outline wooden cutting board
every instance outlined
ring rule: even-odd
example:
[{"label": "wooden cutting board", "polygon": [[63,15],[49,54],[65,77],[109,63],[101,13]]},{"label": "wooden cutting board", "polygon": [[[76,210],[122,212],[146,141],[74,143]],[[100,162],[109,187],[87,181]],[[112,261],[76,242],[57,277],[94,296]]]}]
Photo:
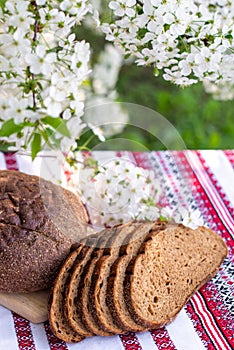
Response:
[{"label": "wooden cutting board", "polygon": [[13,311],[34,323],[40,323],[46,321],[48,318],[47,307],[49,291],[45,290],[31,293],[0,293],[0,305],[1,305]]}]

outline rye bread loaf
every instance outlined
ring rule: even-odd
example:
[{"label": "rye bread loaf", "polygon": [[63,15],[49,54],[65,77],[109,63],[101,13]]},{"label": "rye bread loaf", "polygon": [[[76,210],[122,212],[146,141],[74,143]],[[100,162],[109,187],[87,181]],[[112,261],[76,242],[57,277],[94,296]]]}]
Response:
[{"label": "rye bread loaf", "polygon": [[119,256],[120,248],[124,242],[128,239],[128,243],[137,231],[141,226],[141,222],[132,222],[124,225],[119,226],[114,237],[112,237],[110,242],[108,242],[109,247],[106,248],[104,253],[102,257],[97,261],[95,268],[92,275],[92,280],[89,292],[89,308],[88,312],[93,315],[92,316],[95,321],[95,324],[99,326],[99,330],[96,329],[94,333],[101,335],[106,335],[106,333],[110,333],[119,334],[126,332],[122,327],[119,327],[113,318],[111,313],[106,303],[107,282],[109,277],[110,271],[112,265]]},{"label": "rye bread loaf", "polygon": [[70,324],[73,329],[80,334],[87,337],[90,336],[95,335],[87,326],[85,322],[82,317],[83,313],[82,308],[82,295],[88,294],[87,290],[87,286],[92,277],[88,274],[90,263],[97,260],[101,255],[106,244],[110,237],[113,233],[113,230],[107,229],[99,233],[99,237],[95,243],[91,248],[90,246],[91,256],[89,253],[89,258],[84,259],[82,263],[75,265],[71,274],[70,281],[67,287],[66,298],[66,303],[65,305],[67,317]]},{"label": "rye bread loaf", "polygon": [[124,242],[121,248],[119,256],[111,268],[110,275],[108,279],[106,298],[106,302],[114,320],[119,326],[127,331],[138,332],[145,330],[145,326],[137,324],[131,316],[129,312],[126,304],[124,298],[124,281],[127,268],[130,262],[137,254],[139,249],[144,242],[149,239],[159,231],[165,228],[167,222],[157,221],[156,223],[148,222],[143,222],[135,234],[135,239],[130,242]]},{"label": "rye bread loaf", "polygon": [[135,322],[146,328],[159,328],[172,321],[188,300],[201,286],[209,280],[217,273],[220,266],[227,254],[227,249],[225,244],[221,238],[214,232],[204,227],[193,230],[181,225],[168,224],[164,230],[161,230],[143,243],[137,254],[128,265],[126,272],[124,283],[124,294],[125,302],[131,315]]},{"label": "rye bread loaf", "polygon": [[26,174],[16,171],[0,170],[0,291],[7,292],[29,292],[47,288],[51,286],[56,276],[59,267],[69,253],[71,245],[87,235],[85,223],[88,221],[87,213],[79,197],[63,188],[41,178],[36,176]]}]

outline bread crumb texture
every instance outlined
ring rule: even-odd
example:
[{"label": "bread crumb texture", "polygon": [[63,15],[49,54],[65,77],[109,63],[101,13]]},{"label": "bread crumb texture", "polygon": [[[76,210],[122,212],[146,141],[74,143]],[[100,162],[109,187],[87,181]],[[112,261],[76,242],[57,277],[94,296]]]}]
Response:
[{"label": "bread crumb texture", "polygon": [[149,325],[154,326],[165,324],[175,316],[193,293],[216,273],[227,253],[226,246],[220,237],[209,229],[203,228],[193,230],[180,225],[177,227],[171,225],[145,242],[142,248],[143,251],[136,258],[132,270],[130,281],[130,291],[131,305],[134,311],[135,315],[144,321]]}]

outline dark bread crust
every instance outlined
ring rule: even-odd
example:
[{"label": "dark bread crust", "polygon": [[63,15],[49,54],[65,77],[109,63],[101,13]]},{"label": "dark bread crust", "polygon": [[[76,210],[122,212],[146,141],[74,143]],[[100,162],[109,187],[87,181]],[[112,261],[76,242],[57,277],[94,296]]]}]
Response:
[{"label": "dark bread crust", "polygon": [[[197,280],[192,289],[190,288],[190,292],[185,293],[184,298],[170,315],[164,314],[160,315],[161,319],[161,323],[145,317],[144,311],[140,312],[135,296],[137,291],[133,288],[136,287],[135,280],[137,272],[136,271],[136,266],[140,264],[140,260],[146,253],[152,243],[149,241],[145,241],[140,248],[137,256],[132,259],[127,268],[124,283],[124,298],[130,314],[136,323],[147,329],[155,329],[160,328],[169,323],[174,319],[192,295],[198,290],[218,272],[219,268],[227,254],[227,248],[225,243],[218,235],[208,228],[202,227],[195,230],[188,229],[182,225],[177,225],[179,230],[183,230],[188,233],[187,236],[193,232],[200,234],[200,238],[194,251],[194,254],[198,254],[199,259],[199,246],[205,242],[201,242],[202,234],[210,236],[210,241],[214,243],[215,250],[217,247],[217,252],[215,251],[210,254],[208,245],[206,251],[209,258],[213,258],[217,260],[215,262],[211,261],[210,260],[206,267],[206,276]],[[196,268],[199,264],[197,266],[193,265],[191,275],[186,275],[186,278],[193,280],[196,273]],[[176,230],[176,225],[168,224],[167,230],[168,229]],[[176,256],[178,250],[174,249],[171,256]],[[169,231],[165,230],[165,238]],[[155,235],[156,239],[160,235]],[[186,250],[184,253],[187,254]]]},{"label": "dark bread crust", "polygon": [[94,277],[94,272],[98,270],[98,262],[101,260],[102,256],[107,256],[110,254],[112,242],[116,239],[116,235],[118,228],[114,227],[111,229],[107,229],[109,238],[107,239],[106,243],[101,251],[97,252],[97,255],[90,260],[88,264],[85,272],[84,279],[89,279],[88,283],[86,282],[85,286],[81,294],[81,307],[82,311],[81,315],[82,321],[90,331],[96,334],[104,336],[110,336],[114,334],[108,331],[102,327],[102,325],[99,320],[97,316],[95,307],[94,296],[96,281]]},{"label": "dark bread crust", "polygon": [[[24,291],[22,292],[35,291],[41,289],[46,289],[50,287],[61,264],[65,259],[70,249],[70,247],[60,242],[55,242],[51,241],[50,237],[45,236],[38,232],[26,230],[26,235],[24,231],[16,226],[0,224],[0,235],[4,235],[7,230],[8,234],[12,229],[15,235],[18,235],[17,241],[11,242],[5,250],[0,253],[0,264],[1,268],[0,273],[0,287],[1,291],[13,292]],[[20,236],[21,234],[25,236],[22,239]]]},{"label": "dark bread crust", "polygon": [[94,245],[98,238],[98,234],[93,234],[80,241],[82,242],[74,249],[74,245],[72,248],[73,249],[61,268],[53,286],[51,290],[49,299],[48,306],[49,321],[52,329],[55,335],[60,339],[67,342],[78,342],[86,338],[81,334],[75,331],[71,326],[68,320],[65,306],[66,294],[66,290],[67,286],[70,282],[71,275],[74,268],[78,263],[83,261],[89,253],[90,247]]},{"label": "dark bread crust", "polygon": [[103,245],[105,245],[107,240],[109,239],[109,230],[105,230],[100,233],[96,234],[96,238],[95,240],[88,249],[88,253],[83,260],[78,262],[73,265],[73,268],[70,276],[69,283],[67,283],[66,292],[66,301],[65,306],[67,318],[70,325],[75,331],[82,335],[86,337],[96,335],[89,330],[85,323],[82,319],[82,308],[81,304],[82,298],[82,293],[84,289],[84,282],[87,271],[90,261],[97,256],[97,254],[101,253]]},{"label": "dark bread crust", "polygon": [[49,322],[52,330],[55,335],[60,339],[67,342],[79,342],[85,338],[79,334],[72,329],[64,313],[64,309],[65,289],[66,281],[69,277],[71,269],[74,263],[78,256],[82,258],[81,252],[83,248],[82,243],[76,250],[71,253],[63,265],[56,279],[53,287],[50,292],[48,303],[48,308]]},{"label": "dark bread crust", "polygon": [[0,175],[0,285],[0,291],[9,292],[29,292],[47,288],[51,286],[56,276],[58,269],[69,253],[71,245],[86,236],[86,223],[88,219],[87,213],[78,196],[37,176],[30,175],[15,171],[1,170]]}]

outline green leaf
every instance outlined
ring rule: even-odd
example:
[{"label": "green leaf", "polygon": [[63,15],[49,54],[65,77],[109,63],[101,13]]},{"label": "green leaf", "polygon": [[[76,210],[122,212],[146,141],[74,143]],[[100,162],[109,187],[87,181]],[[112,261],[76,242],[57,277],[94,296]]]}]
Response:
[{"label": "green leaf", "polygon": [[41,135],[37,133],[35,133],[33,137],[33,139],[31,143],[31,152],[32,160],[34,160],[36,156],[41,149]]},{"label": "green leaf", "polygon": [[[48,140],[47,144],[48,144],[50,148],[55,149],[60,149],[60,145],[61,139],[56,138],[55,134],[52,130],[52,129],[48,127],[44,130],[46,135],[47,135]],[[44,140],[46,136],[44,135],[43,134]]]},{"label": "green leaf", "polygon": [[48,116],[40,120],[43,122],[43,123],[49,125],[59,133],[63,135],[64,136],[69,137],[71,136],[66,124],[66,121],[60,118],[61,117],[55,118]]},{"label": "green leaf", "polygon": [[40,130],[40,133],[45,142],[50,148],[51,149],[55,149],[53,148],[59,149],[60,147],[60,141],[56,139],[54,133],[51,128],[47,127],[46,129],[42,130]]},{"label": "green leaf", "polygon": [[46,143],[46,144],[50,145],[49,135],[47,134],[45,130],[40,130],[41,135],[44,140]]},{"label": "green leaf", "polygon": [[2,124],[2,126],[0,132],[0,137],[7,137],[15,133],[17,133],[21,131],[24,127],[24,125],[23,123],[19,124],[15,124],[13,119],[11,119]]},{"label": "green leaf", "polygon": [[154,74],[157,78],[159,75],[159,71],[157,67],[155,67],[153,71]]},{"label": "green leaf", "polygon": [[0,141],[0,151],[5,152],[9,151],[9,147],[15,146],[15,143],[14,142],[8,143],[1,140]]},{"label": "green leaf", "polygon": [[0,6],[4,11],[5,5],[6,0],[0,0]]}]

